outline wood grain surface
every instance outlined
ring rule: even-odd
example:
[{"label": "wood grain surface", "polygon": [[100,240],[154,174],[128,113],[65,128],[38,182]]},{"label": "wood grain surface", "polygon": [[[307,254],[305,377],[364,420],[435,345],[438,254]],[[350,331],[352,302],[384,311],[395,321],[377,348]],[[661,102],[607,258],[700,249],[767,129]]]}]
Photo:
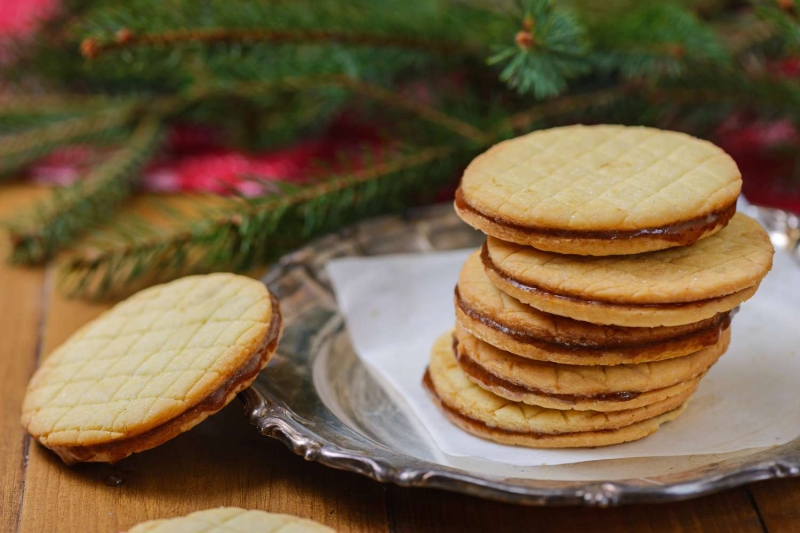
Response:
[{"label": "wood grain surface", "polygon": [[[332,470],[303,460],[276,441],[260,436],[247,422],[238,400],[193,430],[156,449],[133,456],[114,466],[90,464],[67,467],[53,454],[29,440],[19,425],[20,405],[26,383],[36,364],[74,331],[109,306],[65,299],[54,287],[52,273],[41,268],[26,269],[1,265],[0,270],[0,482],[0,531],[45,532],[119,532],[143,520],[174,516],[213,506],[232,505],[293,514],[322,522],[342,532],[351,532],[588,531],[717,531],[768,532],[800,531],[800,479],[767,481],[684,502],[664,505],[630,506],[616,509],[544,508],[514,506],[438,491],[385,486],[354,474]],[[1,185],[0,190],[0,219],[42,196],[42,191],[31,186]]]}]

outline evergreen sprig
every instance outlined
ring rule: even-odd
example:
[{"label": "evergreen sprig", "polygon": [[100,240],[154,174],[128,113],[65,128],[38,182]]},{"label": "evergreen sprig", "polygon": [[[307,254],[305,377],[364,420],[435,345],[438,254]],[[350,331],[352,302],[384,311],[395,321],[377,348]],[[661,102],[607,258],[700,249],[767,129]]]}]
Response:
[{"label": "evergreen sprig", "polygon": [[290,91],[297,93],[328,86],[341,88],[392,109],[410,115],[475,144],[485,145],[486,135],[474,126],[400,94],[388,91],[376,85],[341,76],[324,76],[313,78],[289,78],[275,82],[206,86],[187,92],[179,98],[166,97],[149,100],[147,106],[139,102],[136,107],[162,112],[147,119],[131,137],[119,152],[105,164],[99,167],[83,180],[63,189],[57,189],[50,199],[35,207],[29,215],[8,225],[12,243],[11,260],[18,263],[37,263],[53,257],[59,249],[66,246],[86,228],[95,225],[108,217],[109,212],[131,193],[132,180],[138,176],[138,170],[151,154],[154,143],[146,140],[157,137],[149,132],[162,115],[175,109],[201,104],[207,100],[222,97],[253,99]]},{"label": "evergreen sprig", "polygon": [[774,32],[782,38],[782,43],[790,53],[797,53],[800,49],[800,14],[800,7],[795,4],[794,0],[788,0],[784,2],[771,0],[770,1],[757,0],[753,2],[755,13],[763,20],[775,26],[776,32]]},{"label": "evergreen sprig", "polygon": [[[95,113],[54,122],[47,122],[43,125],[25,130],[21,133],[7,135],[0,137],[0,179],[6,178],[25,165],[46,155],[58,147],[74,143],[100,139],[118,133],[130,120],[134,107],[130,105],[117,106]],[[0,125],[3,122],[0,116]]]},{"label": "evergreen sprig", "polygon": [[140,170],[157,148],[161,130],[160,119],[151,116],[143,118],[127,141],[106,161],[94,169],[83,179],[69,186],[54,190],[50,197],[32,208],[31,212],[15,221],[6,223],[11,242],[11,261],[18,263],[37,263],[52,258],[60,248],[70,244],[85,230],[107,219],[131,193],[138,179]]},{"label": "evergreen sprig", "polygon": [[189,223],[187,228],[165,234],[159,228],[140,224],[136,229],[116,238],[114,242],[80,251],[67,259],[58,269],[60,286],[70,295],[93,298],[117,296],[146,285],[193,273],[202,273],[218,270],[245,271],[256,265],[263,264],[300,245],[312,237],[344,224],[376,214],[396,212],[413,202],[422,200],[451,178],[457,167],[475,153],[452,147],[438,147],[402,155],[362,170],[328,178],[314,185],[301,187],[282,186],[280,192],[261,198],[234,198],[223,205],[205,210],[200,221]]},{"label": "evergreen sprig", "polygon": [[486,141],[486,136],[476,126],[440,111],[433,107],[415,100],[397,92],[388,90],[376,84],[366,82],[344,75],[322,75],[324,76],[290,77],[274,82],[239,83],[228,85],[202,87],[189,93],[192,100],[204,100],[215,94],[248,98],[257,98],[261,96],[279,94],[283,91],[298,93],[328,87],[341,88],[357,96],[361,96],[384,105],[385,107],[406,112],[422,120],[433,124],[467,139],[480,143]]},{"label": "evergreen sprig", "polygon": [[64,57],[57,63],[52,61],[52,53],[42,53],[32,58],[59,84],[69,87],[76,77],[117,93],[156,88],[160,91],[175,91],[193,85],[202,79],[273,80],[289,75],[344,74],[364,80],[384,83],[395,78],[400,71],[418,71],[436,65],[446,65],[463,56],[483,57],[486,45],[498,36],[490,19],[499,15],[462,4],[425,0],[353,0],[346,2],[335,0],[298,0],[291,2],[238,2],[235,7],[225,0],[192,1],[131,0],[130,2],[100,2],[67,27],[66,34],[71,49],[93,59],[87,62],[80,54]]},{"label": "evergreen sprig", "polygon": [[525,0],[516,19],[519,25],[519,30],[509,44],[496,47],[496,53],[487,60],[490,65],[505,65],[500,74],[500,79],[521,94],[531,93],[539,99],[560,94],[567,88],[568,81],[587,72],[590,68],[587,58],[589,47],[584,28],[572,13],[559,7],[551,0]]},{"label": "evergreen sprig", "polygon": [[[56,94],[51,94],[34,96],[14,94],[0,96],[0,136],[12,133],[17,135],[33,128],[51,125],[71,119],[83,118],[89,120],[93,120],[91,116],[112,109],[120,108],[124,110],[124,106],[131,103],[101,96],[76,96]],[[30,136],[40,135],[41,131],[37,133]]]},{"label": "evergreen sprig", "polygon": [[613,21],[604,20],[596,21],[592,28],[591,36],[595,46],[592,62],[601,71],[619,72],[626,79],[646,79],[651,83],[661,77],[678,77],[686,71],[687,65],[714,65],[715,69],[725,68],[730,65],[730,55],[718,35],[692,12],[679,5],[664,3],[644,3],[629,13],[615,14]]}]

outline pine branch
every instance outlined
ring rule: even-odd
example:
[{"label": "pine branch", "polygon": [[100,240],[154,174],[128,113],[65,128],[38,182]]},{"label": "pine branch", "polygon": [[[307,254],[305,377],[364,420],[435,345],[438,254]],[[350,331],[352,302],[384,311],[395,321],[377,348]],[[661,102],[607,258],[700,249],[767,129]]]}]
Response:
[{"label": "pine branch", "polygon": [[131,103],[103,95],[88,95],[50,94],[32,95],[11,93],[0,96],[0,118],[10,115],[41,114],[82,113],[95,112],[99,110],[122,106]]},{"label": "pine branch", "polygon": [[372,84],[345,77],[339,77],[338,83],[356,93],[385,104],[411,113],[422,119],[454,132],[477,143],[486,143],[487,139],[486,135],[474,126],[450,116],[432,107],[406,97],[397,92],[393,92]]},{"label": "pine branch", "polygon": [[756,13],[748,13],[739,17],[730,19],[715,26],[724,39],[726,46],[735,57],[758,49],[766,45],[775,39],[777,33],[773,25],[757,16]]},{"label": "pine branch", "polygon": [[223,270],[242,271],[267,262],[323,232],[331,231],[344,224],[371,215],[396,211],[408,205],[409,194],[435,191],[438,185],[453,178],[455,169],[474,154],[455,147],[438,147],[424,150],[310,186],[294,189],[286,187],[281,194],[259,199],[237,199],[204,215],[204,220],[190,224],[189,229],[165,235],[154,229],[136,232],[146,238],[135,238],[90,249],[67,259],[59,268],[60,285],[69,295],[97,298],[120,294],[148,284],[161,282],[188,274]]},{"label": "pine branch", "polygon": [[561,116],[585,110],[589,108],[601,108],[620,101],[628,97],[629,92],[620,88],[598,90],[581,94],[564,96],[535,106],[530,109],[513,114],[502,120],[496,129],[498,137],[504,131],[520,132],[529,130],[533,124],[548,118]]},{"label": "pine branch", "polygon": [[61,121],[0,138],[0,179],[9,177],[14,171],[47,154],[57,147],[72,143],[106,137],[121,129],[130,119],[134,106],[126,105],[98,113]]},{"label": "pine branch", "polygon": [[63,189],[56,189],[50,198],[35,206],[30,214],[17,220],[6,223],[12,245],[10,261],[16,263],[37,263],[49,259],[88,228],[108,218],[114,211],[131,193],[138,179],[140,170],[158,146],[161,129],[160,120],[151,116],[143,119],[129,138],[127,143],[102,164],[92,171],[85,179]]},{"label": "pine branch", "polygon": [[558,8],[552,0],[525,0],[516,22],[520,25],[513,44],[495,47],[495,54],[488,61],[489,65],[506,64],[500,75],[501,80],[521,94],[531,93],[537,98],[543,98],[560,94],[565,91],[569,80],[587,72],[589,68],[586,58],[589,48],[584,29],[571,12]]},{"label": "pine branch", "polygon": [[165,3],[159,0],[131,0],[124,3],[99,3],[70,26],[64,46],[76,51],[82,40],[85,54],[94,57],[93,61],[71,61],[68,68],[49,68],[51,52],[42,52],[33,59],[67,87],[76,78],[107,91],[124,92],[153,90],[160,92],[180,90],[202,79],[237,80],[279,79],[286,76],[332,73],[345,73],[356,78],[384,84],[415,72],[470,62],[476,66],[494,41],[498,42],[498,14],[461,2],[445,0],[350,0],[344,3],[338,0],[295,0],[291,2],[238,2],[234,8],[227,0],[176,0]]},{"label": "pine branch", "polygon": [[[15,93],[0,96],[0,135],[13,134],[17,135],[31,129],[49,126],[69,120],[82,118],[115,108],[133,104],[130,100],[124,100],[97,95],[77,96],[60,94],[30,95]],[[93,136],[90,140],[98,138]]]},{"label": "pine branch", "polygon": [[591,28],[590,34],[596,49],[592,56],[592,64],[601,71],[618,72],[626,79],[645,79],[651,82],[660,77],[676,77],[684,73],[689,65],[703,64],[724,67],[730,63],[730,57],[718,35],[708,26],[691,12],[676,4],[645,3],[629,13],[618,14],[595,23]]},{"label": "pine branch", "polygon": [[800,19],[797,18],[800,13],[800,6],[797,6],[793,0],[781,1],[776,2],[773,0],[768,2],[762,1],[754,1],[754,11],[760,18],[771,25],[775,30],[775,34],[780,36],[784,41],[786,46],[790,52],[797,52],[800,48]]},{"label": "pine branch", "polygon": [[192,101],[206,99],[216,94],[251,98],[261,94],[269,94],[288,90],[300,92],[327,86],[340,87],[369,99],[406,112],[416,117],[455,133],[476,143],[483,144],[487,142],[486,134],[473,125],[445,113],[433,107],[407,97],[397,91],[391,91],[372,83],[364,82],[345,75],[325,75],[321,76],[289,77],[273,82],[240,83],[217,87],[200,87],[190,92]]},{"label": "pine branch", "polygon": [[126,29],[119,30],[115,40],[102,41],[92,37],[87,37],[81,42],[80,49],[83,56],[92,59],[106,53],[137,47],[154,47],[192,43],[210,44],[219,43],[232,43],[247,44],[260,43],[281,44],[285,43],[300,44],[341,44],[350,46],[399,48],[441,54],[462,54],[473,55],[479,50],[463,43],[401,36],[359,33],[336,30],[277,30],[233,29],[217,28],[219,29],[196,28],[191,29],[167,31],[160,33],[146,33],[138,34]]},{"label": "pine branch", "polygon": [[645,93],[653,104],[668,102],[680,104],[708,107],[724,105],[765,113],[778,113],[785,118],[800,119],[800,86],[793,80],[768,77],[760,78],[752,78],[739,71],[700,71],[692,72],[691,77],[685,77],[671,83],[648,89]]}]

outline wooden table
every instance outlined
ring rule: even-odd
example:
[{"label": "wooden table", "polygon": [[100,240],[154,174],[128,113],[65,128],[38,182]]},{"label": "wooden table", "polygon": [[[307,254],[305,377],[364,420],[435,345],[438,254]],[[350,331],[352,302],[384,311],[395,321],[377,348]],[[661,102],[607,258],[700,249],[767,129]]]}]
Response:
[{"label": "wooden table", "polygon": [[[405,489],[306,462],[277,442],[259,435],[246,421],[238,400],[191,431],[158,448],[131,457],[114,466],[89,464],[66,467],[56,456],[31,441],[19,425],[20,406],[27,382],[37,363],[79,327],[108,307],[64,298],[55,290],[51,269],[22,269],[1,265],[0,270],[0,486],[0,531],[46,532],[51,531],[118,532],[144,520],[174,516],[209,507],[227,505],[289,513],[320,521],[342,532],[505,531],[578,531],[586,529],[601,531],[800,531],[800,479],[763,482],[681,503],[608,509],[519,507],[432,490]],[[0,185],[0,219],[41,195],[41,191],[21,185]]]}]

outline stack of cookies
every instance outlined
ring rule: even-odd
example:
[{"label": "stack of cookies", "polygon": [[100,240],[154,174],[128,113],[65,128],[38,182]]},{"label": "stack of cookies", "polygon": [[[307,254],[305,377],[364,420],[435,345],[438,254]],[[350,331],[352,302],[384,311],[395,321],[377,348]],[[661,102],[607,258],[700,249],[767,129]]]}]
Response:
[{"label": "stack of cookies", "polygon": [[771,267],[773,251],[768,235],[757,222],[735,211],[742,180],[735,162],[715,145],[683,134],[640,127],[608,126],[571,126],[537,132],[499,144],[474,160],[465,171],[455,201],[456,212],[467,223],[489,235],[485,245],[466,259],[455,290],[456,328],[437,339],[423,383],[450,421],[467,431],[498,442],[533,447],[578,447],[608,445],[643,438],[682,413],[702,378],[729,346],[731,316],[737,306],[752,296]]}]

